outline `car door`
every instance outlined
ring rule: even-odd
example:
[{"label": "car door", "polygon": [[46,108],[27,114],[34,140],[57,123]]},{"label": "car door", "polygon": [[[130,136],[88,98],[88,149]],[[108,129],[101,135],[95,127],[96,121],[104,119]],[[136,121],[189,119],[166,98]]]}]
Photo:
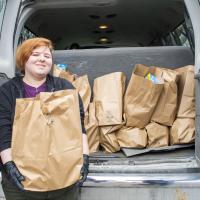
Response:
[{"label": "car door", "polygon": [[0,60],[1,64],[0,67],[0,71],[1,73],[6,75],[9,77],[13,77],[15,73],[14,54],[14,38],[16,27],[21,1],[19,0],[11,1],[13,0],[0,0],[1,7],[0,16]]}]

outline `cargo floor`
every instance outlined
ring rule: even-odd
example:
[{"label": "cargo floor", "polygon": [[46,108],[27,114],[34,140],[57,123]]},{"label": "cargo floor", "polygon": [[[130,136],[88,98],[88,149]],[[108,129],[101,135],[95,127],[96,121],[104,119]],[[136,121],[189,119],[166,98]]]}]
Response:
[{"label": "cargo floor", "polygon": [[185,172],[189,170],[198,170],[198,165],[195,156],[195,151],[194,147],[189,147],[191,148],[178,149],[174,151],[166,152],[157,152],[138,155],[130,157],[126,157],[122,152],[116,153],[111,154],[102,152],[94,153],[90,156],[90,173],[106,173],[119,172],[128,173],[135,172],[139,173],[148,172],[170,172]]}]

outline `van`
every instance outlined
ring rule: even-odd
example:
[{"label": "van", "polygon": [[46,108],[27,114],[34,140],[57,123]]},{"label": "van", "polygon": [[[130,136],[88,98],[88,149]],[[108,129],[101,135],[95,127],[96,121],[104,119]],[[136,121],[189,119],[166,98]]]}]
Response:
[{"label": "van", "polygon": [[[112,72],[123,71],[129,81],[135,64],[140,63],[149,66],[153,65],[173,69],[189,65],[195,65],[195,95],[196,101],[195,105],[196,111],[195,144],[185,148],[174,149],[170,151],[150,152],[128,157],[122,152],[108,154],[101,151],[90,155],[90,172],[86,181],[80,191],[80,200],[110,200],[115,199],[122,200],[175,200],[198,200],[200,193],[200,125],[199,121],[200,111],[200,85],[199,81],[200,75],[200,0],[170,0],[164,1],[156,0],[44,0],[0,0],[0,85],[18,73],[15,64],[15,53],[17,45],[26,39],[39,36],[46,37],[53,41],[55,48],[53,54],[55,63],[65,63],[73,73],[81,75],[88,74],[91,87],[95,78]],[[0,198],[4,199],[2,192],[0,192]]]}]

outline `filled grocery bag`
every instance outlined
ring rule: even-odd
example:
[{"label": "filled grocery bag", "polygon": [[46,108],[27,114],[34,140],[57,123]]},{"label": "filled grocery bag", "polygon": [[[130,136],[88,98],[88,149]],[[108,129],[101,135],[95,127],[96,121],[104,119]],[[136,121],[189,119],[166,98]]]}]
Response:
[{"label": "filled grocery bag", "polygon": [[121,72],[114,72],[116,73],[112,73],[96,78],[94,81],[93,91],[94,93],[94,98],[96,114],[99,126],[112,125],[114,125],[121,124],[123,120],[123,97],[125,89],[125,75]]},{"label": "filled grocery bag", "polygon": [[78,94],[76,90],[61,90],[63,91],[51,92],[42,92],[34,98],[16,99],[16,109],[13,127],[12,148],[12,155],[13,159],[20,171],[25,176],[26,180],[23,182],[25,190],[38,191],[47,191],[60,189],[71,185],[78,181],[80,177],[80,171],[83,163],[82,159],[83,155],[82,146],[82,132],[80,118]]},{"label": "filled grocery bag", "polygon": [[178,77],[178,72],[177,72],[174,70],[172,70],[164,68],[160,68],[156,67],[156,74],[160,76],[164,81],[164,86],[162,92],[158,101],[155,109],[151,118],[151,122],[152,121],[168,126],[172,126],[173,123],[175,119],[177,111],[177,101],[178,95],[177,97],[178,91],[177,85]]},{"label": "filled grocery bag", "polygon": [[163,84],[164,84],[163,80],[158,78],[155,73],[155,68],[151,68],[140,64],[137,64],[135,67],[130,80],[128,84],[127,91],[126,89],[124,100],[124,109],[126,120],[126,126],[130,126],[139,128],[143,128],[150,122],[151,118],[152,115],[154,111],[159,98],[163,89]]}]

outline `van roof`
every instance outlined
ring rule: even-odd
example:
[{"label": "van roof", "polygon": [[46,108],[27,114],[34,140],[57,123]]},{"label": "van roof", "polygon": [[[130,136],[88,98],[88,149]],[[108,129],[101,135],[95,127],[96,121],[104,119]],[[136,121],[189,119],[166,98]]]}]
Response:
[{"label": "van roof", "polygon": [[[61,49],[69,48],[72,43],[77,43],[82,47],[109,47],[132,46],[152,46],[156,40],[169,32],[180,24],[184,19],[184,0],[169,0],[165,1],[157,0],[100,0],[88,0],[86,3],[84,0],[68,1],[57,1],[56,4],[49,0],[46,1],[36,0],[34,5],[35,11],[29,18],[26,23],[25,26],[35,34],[39,36],[48,37],[56,43],[56,48]],[[99,25],[107,25],[107,28],[105,27],[100,28]]]}]

